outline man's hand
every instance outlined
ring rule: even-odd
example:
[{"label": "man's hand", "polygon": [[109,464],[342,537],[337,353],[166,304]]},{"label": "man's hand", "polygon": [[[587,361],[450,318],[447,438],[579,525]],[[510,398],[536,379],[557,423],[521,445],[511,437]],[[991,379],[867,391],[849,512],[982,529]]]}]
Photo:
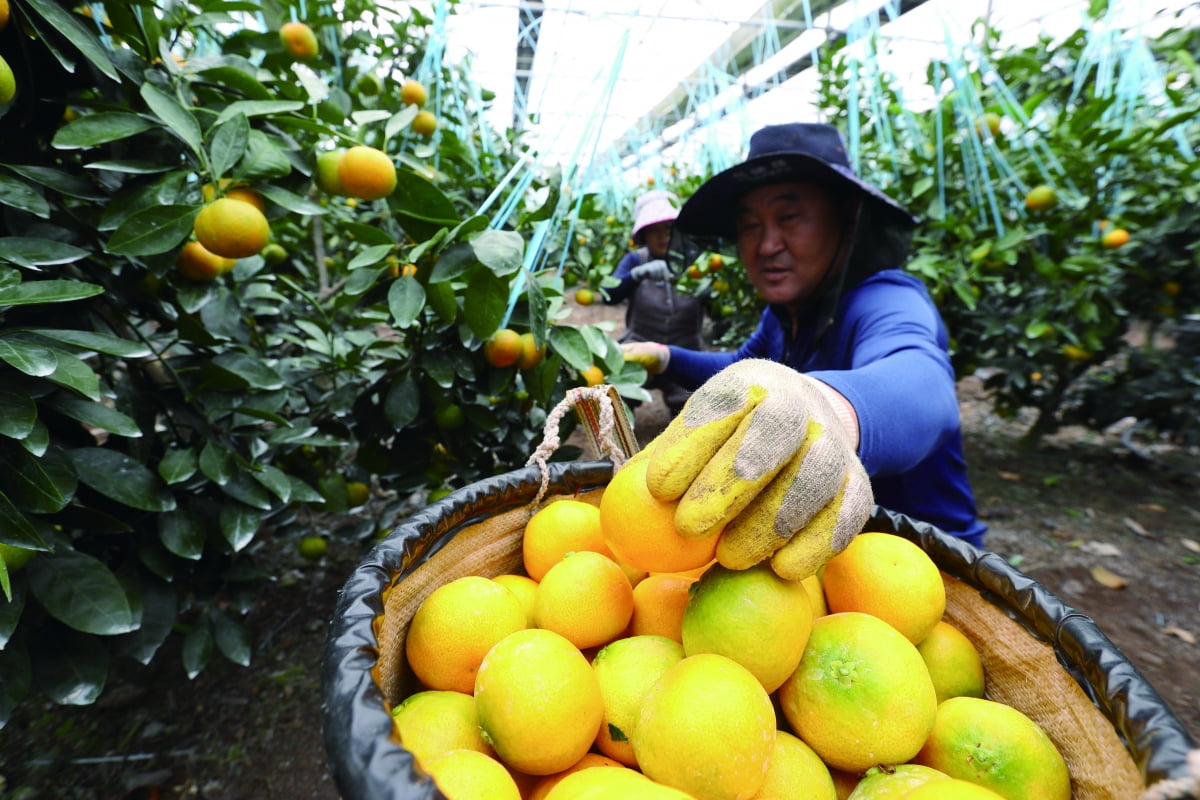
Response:
[{"label": "man's hand", "polygon": [[650,376],[660,374],[666,367],[670,358],[670,349],[665,345],[654,342],[627,342],[620,345],[624,356],[624,360],[640,364]]},{"label": "man's hand", "polygon": [[843,397],[827,385],[774,362],[763,360],[742,360],[724,369],[701,386],[653,445],[647,476],[648,489],[661,500],[679,500],[675,524],[681,536],[699,538],[721,534],[716,559],[731,569],[745,569],[769,557],[776,573],[794,581],[815,573],[819,567],[848,544],[866,522],[874,502],[869,479],[856,454],[855,432],[840,418],[835,404],[842,404],[853,417]]},{"label": "man's hand", "polygon": [[664,260],[656,259],[632,268],[630,275],[636,280],[650,279],[655,280],[664,280],[668,278],[670,274],[669,268]]}]

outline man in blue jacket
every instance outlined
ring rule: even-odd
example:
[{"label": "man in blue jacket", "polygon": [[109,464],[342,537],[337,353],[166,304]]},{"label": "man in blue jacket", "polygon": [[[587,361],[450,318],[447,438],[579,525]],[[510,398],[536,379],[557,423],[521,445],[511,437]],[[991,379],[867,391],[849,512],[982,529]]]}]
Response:
[{"label": "man in blue jacket", "polygon": [[688,405],[653,445],[647,484],[656,497],[681,500],[676,521],[682,535],[701,538],[724,530],[717,557],[725,565],[741,569],[768,558],[780,574],[803,577],[845,546],[866,520],[873,502],[932,524],[979,547],[986,527],[978,520],[963,454],[960,418],[946,330],[923,283],[902,270],[915,220],[897,203],[853,174],[839,133],[827,124],[770,125],[753,134],[747,160],[707,180],[680,210],[675,229],[714,249],[734,241],[748,276],[768,306],[750,340],[733,352],[698,351],[651,342],[623,344],[627,359],[697,389]]}]

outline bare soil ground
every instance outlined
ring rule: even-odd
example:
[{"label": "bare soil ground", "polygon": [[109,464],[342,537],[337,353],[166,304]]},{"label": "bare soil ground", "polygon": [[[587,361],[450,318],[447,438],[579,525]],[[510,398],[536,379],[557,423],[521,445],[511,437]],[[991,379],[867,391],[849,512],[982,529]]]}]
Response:
[{"label": "bare soil ground", "polygon": [[[339,520],[313,520],[330,534],[329,554],[314,565],[295,556],[295,540],[308,531],[295,529],[264,532],[261,545],[285,577],[268,588],[248,618],[257,646],[249,669],[216,660],[193,681],[183,676],[176,644],[169,644],[149,668],[119,662],[99,703],[70,709],[37,702],[24,707],[0,734],[0,800],[51,797],[67,800],[157,799],[248,800],[263,798],[337,800],[321,733],[320,660],[330,617],[339,587],[370,546],[370,508]],[[1080,612],[1089,615],[1150,682],[1195,738],[1200,741],[1200,476],[1200,453],[1161,445],[1147,446],[1151,460],[1134,454],[1114,432],[1060,431],[1034,452],[1017,445],[1030,419],[1002,420],[993,414],[977,379],[968,379],[959,385],[968,461],[980,510],[990,527],[986,544]],[[637,409],[638,437],[647,441],[666,424],[666,409],[658,402]],[[572,322],[621,319],[617,309],[579,308]]]}]

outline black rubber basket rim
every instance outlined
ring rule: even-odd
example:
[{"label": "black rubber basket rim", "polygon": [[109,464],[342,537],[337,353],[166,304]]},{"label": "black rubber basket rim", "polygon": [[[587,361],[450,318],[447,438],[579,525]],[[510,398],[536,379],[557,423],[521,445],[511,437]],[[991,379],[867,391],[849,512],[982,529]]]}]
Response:
[{"label": "black rubber basket rim", "polygon": [[[405,519],[392,521],[392,534],[377,544],[344,583],[336,602],[323,655],[322,674],[323,733],[334,781],[344,800],[422,800],[445,797],[415,766],[411,754],[391,739],[392,723],[379,688],[371,674],[378,650],[372,622],[383,612],[382,593],[406,563],[405,575],[465,526],[486,517],[534,502],[543,476],[537,468],[529,467],[479,481],[456,491]],[[898,534],[920,545],[941,569],[973,587],[1039,639],[1052,646],[1058,660],[1113,725],[1149,785],[1164,779],[1190,777],[1186,754],[1196,747],[1186,729],[1153,687],[1090,618],[1071,608],[1046,588],[993,553],[981,551],[931,525],[877,506],[864,529]],[[547,496],[598,490],[607,485],[614,468],[608,460],[550,463]],[[1179,800],[1200,800],[1190,793]]]}]

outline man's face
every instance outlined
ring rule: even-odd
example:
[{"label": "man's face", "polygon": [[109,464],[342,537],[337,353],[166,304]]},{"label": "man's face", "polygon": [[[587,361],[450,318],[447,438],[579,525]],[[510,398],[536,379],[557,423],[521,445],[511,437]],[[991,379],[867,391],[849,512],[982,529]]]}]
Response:
[{"label": "man's face", "polygon": [[667,254],[672,226],[671,222],[661,222],[644,228],[641,233],[643,241],[653,257],[662,258]]},{"label": "man's face", "polygon": [[738,202],[735,220],[739,255],[755,288],[767,302],[797,309],[814,293],[836,257],[842,259],[838,251],[841,242],[843,222],[839,208],[831,194],[820,185],[806,181],[768,185],[751,191]]}]

